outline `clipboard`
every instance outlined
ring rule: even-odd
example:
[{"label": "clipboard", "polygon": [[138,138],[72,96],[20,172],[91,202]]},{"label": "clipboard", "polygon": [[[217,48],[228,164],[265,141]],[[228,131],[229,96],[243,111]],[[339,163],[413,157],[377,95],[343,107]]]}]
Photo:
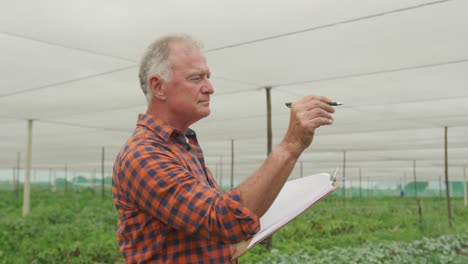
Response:
[{"label": "clipboard", "polygon": [[304,212],[323,198],[334,191],[338,187],[335,185],[337,168],[333,174],[323,173],[308,176],[286,182],[277,197],[264,215],[260,219],[261,228],[259,232],[247,240],[236,245],[236,250],[232,258],[233,261],[291,221]]}]

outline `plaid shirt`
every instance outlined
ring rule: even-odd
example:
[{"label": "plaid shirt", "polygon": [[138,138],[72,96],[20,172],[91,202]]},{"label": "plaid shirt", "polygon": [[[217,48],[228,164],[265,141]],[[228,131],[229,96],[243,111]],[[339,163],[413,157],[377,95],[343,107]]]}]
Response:
[{"label": "plaid shirt", "polygon": [[187,130],[188,143],[180,132],[172,128],[166,123],[147,114],[140,114],[136,129],[116,158],[113,174],[113,199],[119,215],[117,238],[119,248],[127,263],[229,263],[235,248],[234,244],[249,238],[259,230],[260,224],[258,217],[240,203],[240,193],[237,188],[223,193],[205,165],[202,151],[192,130]]}]

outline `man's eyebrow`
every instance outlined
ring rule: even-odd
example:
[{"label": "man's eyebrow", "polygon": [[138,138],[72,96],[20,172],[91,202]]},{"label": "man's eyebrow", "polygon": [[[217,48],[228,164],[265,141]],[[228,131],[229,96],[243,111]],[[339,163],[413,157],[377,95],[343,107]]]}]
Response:
[{"label": "man's eyebrow", "polygon": [[198,70],[200,71],[196,71],[190,72],[188,73],[187,78],[188,78],[201,75],[201,76],[205,75],[209,78],[211,76],[211,72],[210,71],[206,71],[206,72],[202,70]]}]

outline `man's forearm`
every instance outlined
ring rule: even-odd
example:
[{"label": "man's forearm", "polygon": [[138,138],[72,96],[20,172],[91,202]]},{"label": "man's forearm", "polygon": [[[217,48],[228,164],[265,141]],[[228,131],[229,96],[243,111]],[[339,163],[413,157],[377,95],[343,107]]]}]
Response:
[{"label": "man's forearm", "polygon": [[334,122],[331,115],[335,109],[329,105],[330,100],[326,97],[310,95],[292,104],[291,109],[289,126],[283,141],[272,151],[267,159],[264,163],[252,176],[239,186],[242,198],[242,203],[260,217],[267,211],[280,191],[293,169],[295,164],[302,153],[312,142],[316,129],[321,126],[326,125],[330,125]]},{"label": "man's forearm", "polygon": [[299,151],[292,148],[286,143],[283,142],[274,148],[266,160],[258,170],[248,179],[239,186],[242,198],[242,203],[260,217],[266,212],[271,205],[290,175],[302,151]]}]

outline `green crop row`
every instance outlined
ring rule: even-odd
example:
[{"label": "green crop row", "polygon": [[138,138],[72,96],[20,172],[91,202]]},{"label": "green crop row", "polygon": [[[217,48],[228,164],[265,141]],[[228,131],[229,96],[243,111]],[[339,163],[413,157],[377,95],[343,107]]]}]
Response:
[{"label": "green crop row", "polygon": [[[444,199],[436,198],[422,198],[421,203],[421,216],[414,198],[360,198],[344,199],[332,195],[321,201],[299,217],[274,234],[273,239],[273,248],[270,252],[260,244],[239,258],[240,263],[464,263],[468,263],[465,255],[467,243],[468,219],[468,208],[463,206],[463,199],[452,199],[452,227],[448,227],[446,203]],[[115,235],[117,215],[109,192],[103,199],[100,193],[90,189],[81,189],[68,192],[50,192],[45,189],[33,188],[31,196],[31,211],[27,217],[22,217],[22,195],[17,196],[14,192],[7,190],[0,191],[0,264],[21,263],[123,263],[116,245]]]}]

